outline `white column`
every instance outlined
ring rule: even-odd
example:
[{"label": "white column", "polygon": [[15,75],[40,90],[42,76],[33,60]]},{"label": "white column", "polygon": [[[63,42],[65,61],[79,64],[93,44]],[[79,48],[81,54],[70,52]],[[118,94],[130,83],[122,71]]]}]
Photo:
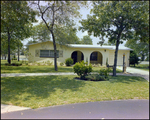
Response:
[{"label": "white column", "polygon": [[90,56],[88,56],[88,66],[90,63]]}]

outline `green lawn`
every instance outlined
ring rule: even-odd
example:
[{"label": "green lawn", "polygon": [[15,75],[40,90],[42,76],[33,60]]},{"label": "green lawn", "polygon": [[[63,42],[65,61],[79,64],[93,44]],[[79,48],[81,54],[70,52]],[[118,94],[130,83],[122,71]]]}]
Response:
[{"label": "green lawn", "polygon": [[[7,66],[3,65],[8,61],[4,60],[1,60],[1,73],[43,73],[58,72],[74,72],[73,69],[73,67],[71,66],[68,67],[64,66],[58,66],[58,71],[55,71],[53,64],[52,66],[44,65],[42,66],[41,64],[40,66],[36,65],[30,66],[26,65],[18,66]],[[93,67],[93,72],[98,72],[100,69],[100,67]],[[122,72],[121,70],[117,69],[117,72]],[[110,69],[110,73],[111,72],[114,70]],[[13,64],[13,61],[12,62]]]},{"label": "green lawn", "polygon": [[149,71],[149,64],[139,64],[137,65],[136,63],[135,67],[133,66],[135,65],[130,65],[130,67],[140,69],[142,70]]},{"label": "green lawn", "polygon": [[17,77],[2,77],[1,80],[1,103],[4,104],[12,104],[17,106],[21,106],[35,108],[66,104],[77,103],[96,101],[116,100],[127,99],[149,99],[149,83],[144,79],[140,77],[119,76],[115,77],[110,76],[110,77],[109,81],[100,81],[96,82],[92,81],[85,81],[73,79],[78,76],[69,75],[71,76],[39,76]]}]

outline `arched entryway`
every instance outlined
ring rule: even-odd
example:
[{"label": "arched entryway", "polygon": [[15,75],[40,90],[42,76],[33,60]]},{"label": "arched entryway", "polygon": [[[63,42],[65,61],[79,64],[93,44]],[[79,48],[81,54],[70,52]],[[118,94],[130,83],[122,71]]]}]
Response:
[{"label": "arched entryway", "polygon": [[93,64],[101,64],[102,66],[102,54],[100,52],[96,51],[95,51],[91,53],[90,58],[90,63]]},{"label": "arched entryway", "polygon": [[82,52],[80,51],[74,51],[71,55],[72,60],[73,59],[75,65],[76,62],[80,62],[80,61],[84,60],[84,56]]}]

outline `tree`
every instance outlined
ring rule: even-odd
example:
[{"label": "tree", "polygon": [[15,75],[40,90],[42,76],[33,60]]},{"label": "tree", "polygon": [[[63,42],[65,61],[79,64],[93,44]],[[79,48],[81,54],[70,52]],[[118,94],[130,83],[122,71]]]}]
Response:
[{"label": "tree", "polygon": [[139,59],[135,51],[131,51],[129,61],[130,61],[129,64],[134,64],[134,68],[136,63],[138,66],[138,63]]},{"label": "tree", "polygon": [[[6,58],[6,54],[8,54],[8,47],[7,34],[3,33],[1,33],[1,53],[4,57],[5,55],[5,60]],[[22,47],[23,44],[22,44],[20,40],[17,40],[16,37],[15,39],[13,35],[10,42],[10,54],[15,54],[16,52],[17,49],[18,51],[18,47]]]},{"label": "tree", "polygon": [[49,31],[43,22],[42,22],[38,25],[33,26],[32,30],[32,34],[31,38],[33,38],[33,41],[42,41],[40,42],[50,41],[51,37],[50,36],[50,32]]},{"label": "tree", "polygon": [[140,40],[130,39],[132,40],[127,41],[125,45],[125,46],[130,48],[133,49],[138,56],[141,57],[141,61],[144,61],[144,58],[147,57],[148,57],[149,53],[149,42],[140,42]]},{"label": "tree", "polygon": [[80,44],[80,41],[77,35],[76,36],[77,32],[77,29],[73,26],[76,24],[72,23],[69,23],[71,24],[68,24],[64,26],[56,25],[54,28],[54,33],[56,37],[55,38],[57,43],[59,43],[59,45],[75,44]]},{"label": "tree", "polygon": [[69,1],[45,1],[45,5],[40,5],[40,1],[36,2],[32,2],[32,4],[36,4],[38,8],[40,15],[43,21],[50,32],[52,36],[54,51],[54,61],[55,71],[57,71],[57,50],[55,37],[56,37],[54,33],[54,27],[57,25],[65,25],[69,23],[67,22],[72,20],[70,19],[74,17],[79,17],[79,12],[77,11],[80,7],[80,3],[87,3],[85,2]]},{"label": "tree", "polygon": [[87,36],[83,36],[83,38],[81,40],[81,44],[91,44],[92,46],[92,40],[89,35],[85,35]]},{"label": "tree", "polygon": [[31,9],[28,5],[26,1],[1,1],[1,30],[2,34],[7,34],[8,52],[8,61],[9,65],[11,63],[10,54],[10,43],[11,41],[16,39],[21,40],[25,39],[25,38],[30,36],[30,27],[32,27],[31,22],[36,22],[35,18],[36,12]]},{"label": "tree", "polygon": [[[97,37],[101,37],[103,41],[103,39],[104,35],[110,42],[116,43],[116,47],[114,60],[113,75],[114,76],[116,76],[116,68],[117,62],[118,50],[119,44],[123,43],[123,40],[127,40],[131,39],[136,36],[138,36],[140,40],[145,42],[148,41],[149,37],[149,12],[149,2],[147,1],[108,1],[102,2],[104,1],[100,1],[96,2],[93,2],[93,9],[90,11],[94,14],[92,16],[88,15],[86,20],[82,19],[84,20],[80,21],[82,25],[83,26],[79,29],[83,31],[87,30],[90,36],[92,33]],[[148,35],[148,36],[145,37],[145,35]]]}]

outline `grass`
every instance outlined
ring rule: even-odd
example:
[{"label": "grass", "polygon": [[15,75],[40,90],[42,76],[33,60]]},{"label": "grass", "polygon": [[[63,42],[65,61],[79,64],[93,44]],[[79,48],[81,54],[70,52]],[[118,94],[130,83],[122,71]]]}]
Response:
[{"label": "grass", "polygon": [[136,63],[135,67],[133,66],[135,65],[130,65],[130,67],[140,69],[142,70],[149,71],[149,64],[139,64],[137,65]]},{"label": "grass", "polygon": [[100,101],[112,100],[133,99],[149,99],[149,83],[144,79],[140,77],[119,76],[115,77],[109,76],[109,81],[101,81],[97,82],[89,81],[85,81],[74,79],[74,78],[78,76],[72,75],[68,76],[39,76],[17,77],[2,77],[1,80],[1,103],[4,104],[11,104],[19,106],[29,107],[35,109],[35,108],[59,105],[77,103],[87,102]]},{"label": "grass", "polygon": [[[26,65],[18,66],[5,66],[5,63],[8,61],[4,60],[1,60],[1,73],[44,73],[59,72],[74,72],[73,69],[73,67],[71,66],[68,67],[64,66],[58,66],[58,71],[55,71],[53,64],[52,66],[44,65],[46,66],[42,65],[44,66],[40,65],[41,66],[36,65],[30,66]],[[100,69],[100,67],[93,67],[93,72],[98,72]],[[121,70],[117,69],[117,72],[122,72]],[[110,73],[111,72],[114,70],[110,69]],[[14,62],[13,60],[12,63]]]}]

